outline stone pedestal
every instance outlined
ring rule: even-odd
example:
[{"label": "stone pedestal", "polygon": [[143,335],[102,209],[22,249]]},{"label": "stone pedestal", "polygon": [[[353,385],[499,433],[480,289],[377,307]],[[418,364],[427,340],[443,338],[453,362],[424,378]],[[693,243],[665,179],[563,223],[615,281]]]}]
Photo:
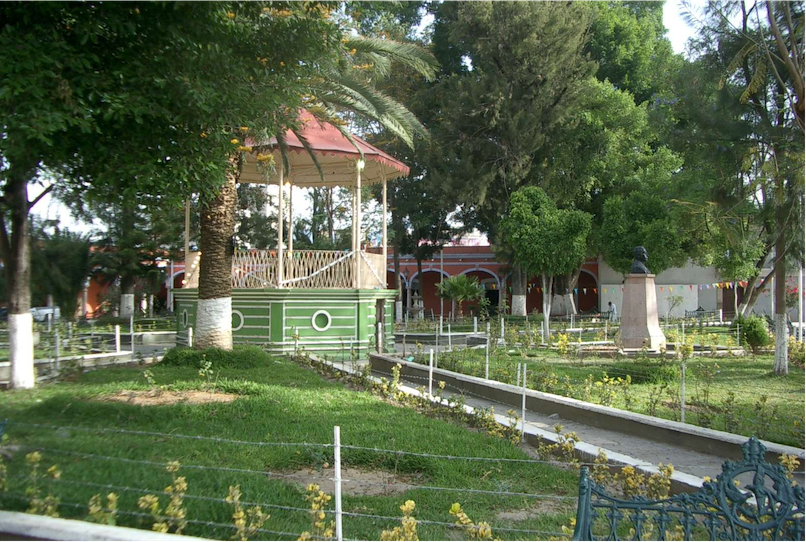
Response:
[{"label": "stone pedestal", "polygon": [[659,325],[658,316],[654,274],[628,274],[625,281],[621,323],[621,341],[624,349],[641,349],[645,344],[649,350],[658,351],[665,347],[666,339]]}]

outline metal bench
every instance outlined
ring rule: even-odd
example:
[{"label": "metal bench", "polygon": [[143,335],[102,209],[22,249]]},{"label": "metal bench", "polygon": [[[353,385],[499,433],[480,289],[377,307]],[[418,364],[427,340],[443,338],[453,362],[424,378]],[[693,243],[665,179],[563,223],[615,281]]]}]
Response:
[{"label": "metal bench", "polygon": [[754,436],[742,446],[743,459],[737,462],[725,461],[716,480],[705,482],[701,489],[693,493],[684,493],[662,500],[649,500],[639,497],[627,500],[612,497],[589,477],[587,466],[581,469],[578,507],[573,540],[665,540],[670,539],[697,540],[804,540],[804,489],[788,478],[783,466],[769,464],[764,459],[767,448]]}]

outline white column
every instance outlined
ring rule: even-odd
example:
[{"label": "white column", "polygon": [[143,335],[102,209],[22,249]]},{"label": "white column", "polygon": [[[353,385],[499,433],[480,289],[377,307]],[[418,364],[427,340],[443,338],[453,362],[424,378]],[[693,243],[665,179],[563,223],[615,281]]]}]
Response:
[{"label": "white column", "polygon": [[284,168],[281,161],[279,170],[278,195],[278,203],[277,232],[278,236],[277,245],[277,279],[278,287],[282,288],[282,283],[284,279],[283,274],[284,264],[283,234],[284,216]]},{"label": "white column", "polygon": [[387,180],[385,174],[382,183],[382,211],[383,215],[382,222],[382,251],[384,275],[383,277],[384,287],[389,287],[386,283],[387,255],[388,257],[387,250],[388,241],[387,234]]},{"label": "white column", "polygon": [[288,182],[289,188],[289,195],[288,193],[289,207],[288,228],[289,236],[288,247],[289,257],[293,257],[293,190],[293,186],[290,173],[289,176]]},{"label": "white column", "polygon": [[355,219],[356,223],[355,230],[355,247],[356,252],[355,256],[356,268],[356,288],[360,288],[361,282],[361,269],[362,265],[360,253],[361,247],[362,230],[361,225],[361,172],[364,166],[363,159],[359,159],[356,163],[355,214]]}]

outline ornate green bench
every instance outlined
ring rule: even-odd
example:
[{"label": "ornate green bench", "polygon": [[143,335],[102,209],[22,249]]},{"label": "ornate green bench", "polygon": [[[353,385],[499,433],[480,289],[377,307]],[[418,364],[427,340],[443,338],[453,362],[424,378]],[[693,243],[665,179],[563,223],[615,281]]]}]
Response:
[{"label": "ornate green bench", "polygon": [[587,466],[582,468],[579,485],[579,500],[573,540],[804,540],[804,489],[789,478],[783,466],[769,464],[764,460],[766,449],[754,436],[742,446],[744,458],[739,462],[725,461],[722,466],[722,473],[713,481],[708,481],[695,493],[684,493],[662,500],[648,500],[640,498],[625,500],[612,497],[589,477]]}]

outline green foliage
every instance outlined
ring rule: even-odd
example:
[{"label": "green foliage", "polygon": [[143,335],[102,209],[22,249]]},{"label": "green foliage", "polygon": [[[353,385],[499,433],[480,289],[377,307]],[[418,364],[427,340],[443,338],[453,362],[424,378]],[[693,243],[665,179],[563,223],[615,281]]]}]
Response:
[{"label": "green foliage", "polygon": [[239,369],[259,367],[271,363],[271,356],[259,347],[246,345],[237,345],[231,352],[215,348],[200,350],[182,347],[174,348],[167,352],[160,364],[165,366],[202,368],[208,361],[214,369],[229,368],[235,368]]},{"label": "green foliage", "polygon": [[594,63],[582,54],[590,22],[590,10],[580,3],[533,2],[446,2],[439,5],[435,12],[434,52],[449,74],[441,78],[437,90],[439,102],[435,133],[441,145],[432,165],[461,197],[461,221],[487,232],[490,239],[497,239],[498,222],[507,213],[511,195],[522,186],[538,181],[540,167],[555,155],[551,143],[575,109],[583,93],[582,83],[593,73]]},{"label": "green foliage", "polygon": [[478,278],[467,275],[457,275],[446,278],[441,282],[437,284],[438,295],[444,298],[457,302],[458,306],[459,315],[461,318],[461,303],[465,302],[478,300],[484,296],[484,291],[479,282]]},{"label": "green foliage", "polygon": [[591,216],[581,211],[558,209],[555,204],[542,189],[535,187],[526,187],[514,193],[511,198],[509,214],[501,222],[501,233],[507,244],[512,247],[516,263],[533,275],[543,274],[552,276],[571,272],[579,266],[584,259],[586,251],[586,241],[591,225]]},{"label": "green foliage", "polygon": [[32,228],[31,251],[32,293],[35,305],[43,305],[48,294],[52,295],[55,303],[61,310],[62,317],[72,321],[77,313],[79,297],[91,269],[90,244],[87,236],[59,229],[56,225],[52,233],[48,232],[45,224],[39,224]]},{"label": "green foliage", "polygon": [[769,333],[766,320],[759,316],[737,316],[733,323],[739,326],[740,335],[743,343],[748,345],[755,352],[770,343]]},{"label": "green foliage", "polygon": [[669,383],[675,382],[679,380],[681,376],[681,369],[679,365],[675,363],[667,361],[651,361],[647,360],[642,362],[630,361],[617,361],[612,363],[608,368],[613,374],[625,374],[630,375],[633,384],[639,384],[650,383],[654,384]]},{"label": "green foliage", "polygon": [[678,220],[676,211],[660,194],[645,192],[635,192],[625,197],[615,196],[607,200],[604,205],[602,226],[598,233],[599,243],[604,259],[615,269],[622,273],[628,273],[633,259],[633,248],[640,245],[645,247],[649,255],[647,266],[655,275],[671,267],[685,265],[687,257],[686,247],[687,235]]}]

